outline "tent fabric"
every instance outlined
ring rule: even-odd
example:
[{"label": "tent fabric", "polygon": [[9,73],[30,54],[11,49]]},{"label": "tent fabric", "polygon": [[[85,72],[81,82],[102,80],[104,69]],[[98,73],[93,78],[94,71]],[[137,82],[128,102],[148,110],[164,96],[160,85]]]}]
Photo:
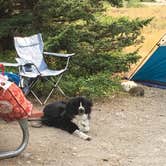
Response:
[{"label": "tent fabric", "polygon": [[144,63],[142,63],[142,66],[138,67],[136,72],[133,74],[132,72],[132,76],[129,77],[129,79],[134,81],[137,82],[144,83],[144,84],[156,87],[166,87],[166,36],[165,34],[157,44],[157,47],[149,57],[148,57]]}]

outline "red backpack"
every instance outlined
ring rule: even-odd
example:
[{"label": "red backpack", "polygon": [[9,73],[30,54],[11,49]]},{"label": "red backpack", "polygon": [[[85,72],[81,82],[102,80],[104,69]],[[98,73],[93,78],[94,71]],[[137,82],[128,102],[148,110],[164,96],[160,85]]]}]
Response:
[{"label": "red backpack", "polygon": [[[32,110],[32,106],[31,102],[27,100],[22,91],[15,83],[8,81],[6,77],[2,75],[0,73],[0,118],[4,119],[5,121],[9,121],[18,120],[24,118],[26,118],[31,115]],[[0,68],[2,69],[2,74],[4,73],[4,66],[0,64]]]}]

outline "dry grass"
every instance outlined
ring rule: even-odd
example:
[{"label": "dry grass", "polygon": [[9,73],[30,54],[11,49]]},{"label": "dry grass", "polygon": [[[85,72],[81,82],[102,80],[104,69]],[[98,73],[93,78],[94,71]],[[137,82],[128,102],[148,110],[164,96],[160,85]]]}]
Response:
[{"label": "dry grass", "polygon": [[[135,8],[110,8],[107,10],[107,14],[111,16],[117,17],[126,16],[130,18],[137,18],[137,17],[141,18],[145,18],[154,17],[150,25],[149,25],[142,30],[142,34],[145,38],[144,42],[141,45],[140,51],[140,55],[143,57],[147,55],[151,49],[159,40],[166,32],[166,16],[165,12],[166,10],[166,6],[143,6],[145,7]],[[129,49],[133,49],[133,46],[132,48]]]}]

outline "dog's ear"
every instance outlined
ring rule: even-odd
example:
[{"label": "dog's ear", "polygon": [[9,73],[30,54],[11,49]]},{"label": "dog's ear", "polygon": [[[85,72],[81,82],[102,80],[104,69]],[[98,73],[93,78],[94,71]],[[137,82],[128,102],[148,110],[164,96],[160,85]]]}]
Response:
[{"label": "dog's ear", "polygon": [[70,99],[66,105],[66,115],[72,119],[72,117],[73,119],[76,113],[75,111],[78,110],[75,108],[76,106],[73,98],[71,99]]},{"label": "dog's ear", "polygon": [[87,105],[90,107],[94,106],[93,105],[93,103],[91,99],[87,99],[89,100],[86,100]]},{"label": "dog's ear", "polygon": [[92,108],[93,104],[92,100],[90,100],[90,101],[90,105]]},{"label": "dog's ear", "polygon": [[85,111],[88,115],[88,119],[90,119],[90,115],[92,110],[92,106],[93,106],[92,100],[86,98],[86,100],[84,100],[85,108],[86,108]]},{"label": "dog's ear", "polygon": [[91,119],[91,115],[89,113],[88,115],[88,119],[90,120]]}]

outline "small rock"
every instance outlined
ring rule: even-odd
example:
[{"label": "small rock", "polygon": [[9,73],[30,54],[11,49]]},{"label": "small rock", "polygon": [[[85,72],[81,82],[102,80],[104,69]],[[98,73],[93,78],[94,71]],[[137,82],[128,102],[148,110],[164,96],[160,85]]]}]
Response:
[{"label": "small rock", "polygon": [[76,156],[78,154],[76,153],[72,153],[73,156]]},{"label": "small rock", "polygon": [[31,161],[27,160],[29,161],[26,161],[27,164],[31,164]]},{"label": "small rock", "polygon": [[25,153],[24,152],[23,157],[28,158],[33,154],[29,153]]}]

